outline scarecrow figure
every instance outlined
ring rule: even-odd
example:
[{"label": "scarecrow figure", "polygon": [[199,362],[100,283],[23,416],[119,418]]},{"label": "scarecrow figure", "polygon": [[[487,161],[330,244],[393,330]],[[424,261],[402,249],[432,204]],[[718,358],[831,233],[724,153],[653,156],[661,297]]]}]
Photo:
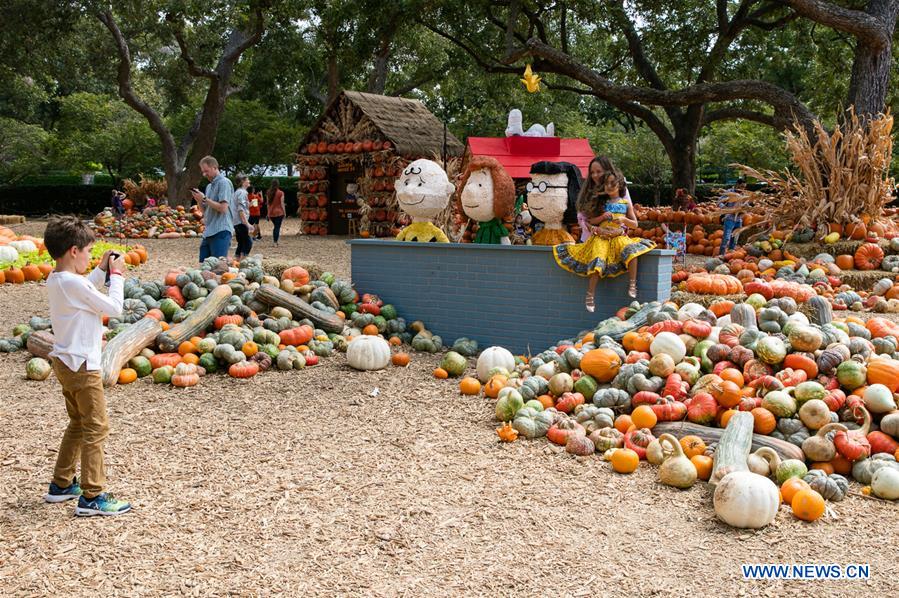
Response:
[{"label": "scarecrow figure", "polygon": [[460,180],[460,188],[459,199],[462,209],[466,216],[478,222],[478,229],[474,239],[474,243],[489,244],[510,244],[509,233],[503,221],[511,215],[515,206],[515,183],[499,162],[494,158],[487,156],[475,156],[470,161]]},{"label": "scarecrow figure", "polygon": [[582,180],[580,171],[576,165],[566,162],[556,162],[542,161],[533,164],[530,170],[531,180],[527,186],[527,202],[530,215],[543,223],[543,227],[532,236],[533,245],[556,245],[576,242],[566,229],[564,225],[576,222],[576,203]]},{"label": "scarecrow figure", "polygon": [[400,178],[395,181],[397,200],[402,210],[412,218],[412,223],[401,230],[396,239],[402,241],[431,242],[433,241],[447,243],[449,239],[443,231],[432,222],[447,206],[450,197],[456,190],[444,171],[436,162],[421,158],[409,164],[404,170]]}]

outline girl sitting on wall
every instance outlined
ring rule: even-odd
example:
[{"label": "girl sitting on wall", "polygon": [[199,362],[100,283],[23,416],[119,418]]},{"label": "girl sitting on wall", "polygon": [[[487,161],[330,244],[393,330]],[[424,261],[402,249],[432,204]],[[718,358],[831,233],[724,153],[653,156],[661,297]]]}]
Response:
[{"label": "girl sitting on wall", "polygon": [[623,175],[616,169],[603,174],[602,184],[591,194],[582,194],[579,198],[577,210],[586,214],[591,235],[585,242],[574,245],[559,244],[553,248],[554,257],[561,268],[580,276],[590,277],[585,302],[586,310],[593,313],[595,288],[600,277],[615,277],[627,271],[629,275],[629,297],[636,298],[637,292],[637,257],[657,247],[651,240],[627,237],[627,228],[636,228],[638,224],[632,203],[627,198]]}]

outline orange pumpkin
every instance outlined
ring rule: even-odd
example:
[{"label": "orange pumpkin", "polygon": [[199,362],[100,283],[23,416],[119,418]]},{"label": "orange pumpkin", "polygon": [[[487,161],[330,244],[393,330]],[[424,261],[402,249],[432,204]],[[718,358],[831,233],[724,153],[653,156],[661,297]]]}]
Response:
[{"label": "orange pumpkin", "polygon": [[615,419],[614,426],[617,430],[623,434],[627,432],[633,425],[633,422],[630,416],[626,414],[621,414]]},{"label": "orange pumpkin", "polygon": [[391,360],[392,364],[399,367],[404,367],[410,364],[410,357],[407,353],[403,352],[399,352],[392,355]]},{"label": "orange pumpkin", "polygon": [[181,362],[196,365],[199,363],[199,356],[194,353],[187,353],[182,356]]},{"label": "orange pumpkin", "polygon": [[308,284],[310,281],[310,276],[307,270],[299,266],[294,266],[282,271],[281,280],[292,280],[296,286],[302,286]]},{"label": "orange pumpkin", "polygon": [[362,331],[364,335],[378,336],[379,332],[377,326],[373,324],[369,324],[364,327]]},{"label": "orange pumpkin", "polygon": [[899,360],[889,359],[871,359],[867,365],[867,380],[868,384],[881,384],[888,387],[891,392],[895,393],[899,392]]},{"label": "orange pumpkin", "polygon": [[884,250],[876,243],[863,243],[856,251],[854,255],[854,263],[857,269],[865,271],[879,268],[884,256]]},{"label": "orange pumpkin", "polygon": [[744,377],[741,371],[735,368],[726,368],[720,372],[719,375],[722,380],[732,382],[739,387],[743,386],[745,382]]},{"label": "orange pumpkin", "polygon": [[241,350],[248,358],[253,356],[257,354],[259,349],[258,344],[252,341],[248,341],[242,345]]},{"label": "orange pumpkin", "polygon": [[810,489],[802,489],[795,493],[791,501],[791,505],[793,512],[796,517],[805,521],[813,521],[821,517],[825,511],[825,501],[817,491]]},{"label": "orange pumpkin", "polygon": [[654,338],[652,334],[646,332],[628,331],[622,339],[622,346],[628,351],[648,352],[651,344]]},{"label": "orange pumpkin", "polygon": [[440,379],[447,379],[448,377],[448,373],[445,369],[437,367],[433,372],[434,377]]},{"label": "orange pumpkin", "polygon": [[855,262],[853,256],[848,254],[841,254],[836,257],[835,263],[840,270],[848,270],[853,269]]},{"label": "orange pumpkin", "polygon": [[625,448],[623,449],[616,449],[612,454],[610,459],[613,470],[619,473],[631,473],[638,468],[640,459],[638,454],[634,451],[630,449]]},{"label": "orange pumpkin", "polygon": [[553,408],[555,405],[554,400],[552,396],[548,394],[543,394],[545,395],[540,395],[537,399],[545,409]]},{"label": "orange pumpkin", "polygon": [[698,478],[705,481],[709,480],[712,472],[713,464],[713,458],[702,454],[690,457],[690,460],[696,468]]},{"label": "orange pumpkin", "polygon": [[704,441],[700,437],[693,435],[689,435],[682,437],[679,441],[685,455],[689,458],[699,455],[704,455],[707,447]]},{"label": "orange pumpkin", "polygon": [[655,413],[649,405],[640,405],[631,412],[631,422],[639,429],[647,428],[651,429],[657,424],[657,417]]},{"label": "orange pumpkin", "polygon": [[120,372],[118,378],[118,384],[129,384],[133,382],[137,379],[137,372],[132,368],[123,368]]},{"label": "orange pumpkin", "polygon": [[460,392],[465,395],[476,395],[480,393],[481,387],[480,382],[476,379],[472,377],[464,377],[460,382]]},{"label": "orange pumpkin", "polygon": [[775,416],[768,410],[762,407],[758,407],[751,410],[754,420],[754,426],[753,431],[757,434],[767,435],[774,431],[776,424]]},{"label": "orange pumpkin", "polygon": [[743,397],[741,387],[731,380],[725,380],[719,384],[717,388],[713,388],[712,393],[714,397],[721,406],[728,408],[734,407],[739,404]]},{"label": "orange pumpkin", "polygon": [[585,373],[591,376],[601,383],[609,382],[617,375],[621,365],[621,359],[618,354],[609,349],[599,348],[587,352],[583,357],[580,364],[580,369]]},{"label": "orange pumpkin", "polygon": [[801,478],[799,477],[792,477],[785,481],[780,488],[781,495],[784,502],[790,503],[797,492],[806,489],[810,489],[810,485]]},{"label": "orange pumpkin", "polygon": [[500,391],[505,385],[505,381],[502,377],[494,376],[487,383],[484,388],[485,395],[491,398],[497,398]]},{"label": "orange pumpkin", "polygon": [[863,240],[867,235],[867,226],[862,222],[856,222],[845,225],[844,230],[845,237],[852,240]]},{"label": "orange pumpkin", "polygon": [[23,276],[25,281],[33,282],[42,280],[43,276],[39,268],[35,265],[30,263],[26,263],[26,265],[22,267]]},{"label": "orange pumpkin", "polygon": [[4,271],[5,281],[8,282],[18,284],[24,283],[25,279],[22,269],[15,267],[11,267]]}]

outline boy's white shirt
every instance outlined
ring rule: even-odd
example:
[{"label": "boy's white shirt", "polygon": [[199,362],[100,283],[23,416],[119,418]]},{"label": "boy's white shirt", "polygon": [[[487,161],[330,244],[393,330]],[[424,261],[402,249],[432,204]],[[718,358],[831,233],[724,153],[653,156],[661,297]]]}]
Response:
[{"label": "boy's white shirt", "polygon": [[120,315],[123,307],[123,276],[111,275],[108,295],[101,292],[105,282],[105,272],[96,267],[87,277],[68,272],[52,272],[47,280],[51,323],[55,341],[50,357],[58,357],[71,371],[78,371],[85,362],[87,371],[100,370],[102,336],[103,332],[102,315],[113,317]]}]

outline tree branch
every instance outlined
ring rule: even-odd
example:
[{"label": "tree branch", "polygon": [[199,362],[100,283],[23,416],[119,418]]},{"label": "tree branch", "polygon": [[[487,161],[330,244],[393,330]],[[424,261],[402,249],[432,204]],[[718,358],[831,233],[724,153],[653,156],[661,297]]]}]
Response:
[{"label": "tree branch", "polygon": [[740,99],[761,101],[774,107],[777,118],[789,121],[796,119],[803,123],[810,123],[815,117],[805,105],[789,92],[768,82],[755,80],[741,80],[711,83],[700,83],[677,90],[662,90],[632,86],[619,86],[566,55],[536,39],[528,40],[528,47],[533,55],[542,59],[544,70],[561,74],[589,86],[596,96],[613,104],[617,102],[634,102],[646,105],[665,106],[684,106]]},{"label": "tree branch", "polygon": [[786,5],[790,7],[802,16],[835,29],[848,33],[875,49],[883,49],[891,43],[892,31],[887,31],[882,22],[877,18],[862,11],[845,8],[830,2],[819,0],[780,0]]},{"label": "tree branch", "polygon": [[628,47],[638,73],[649,83],[651,87],[661,90],[666,89],[666,87],[652,64],[648,59],[644,51],[642,41],[631,20],[627,15],[624,7],[623,0],[618,0],[613,9],[615,15],[628,42]]},{"label": "tree branch", "polygon": [[705,112],[702,121],[703,126],[707,125],[713,122],[727,120],[749,120],[770,126],[773,128],[778,128],[778,123],[773,115],[749,109],[734,107],[727,107]]},{"label": "tree branch", "polygon": [[193,76],[207,78],[212,80],[216,78],[216,74],[213,70],[199,66],[189,51],[186,41],[184,37],[183,22],[172,13],[168,13],[165,18],[172,26],[172,31],[180,49],[181,56],[187,65],[189,73]]},{"label": "tree branch", "polygon": [[231,34],[222,57],[219,64],[226,62],[231,64],[235,63],[246,50],[258,43],[261,39],[264,28],[264,22],[263,7],[261,3],[257,3],[253,11],[252,22],[250,31],[244,31],[238,28],[234,29]]},{"label": "tree branch", "polygon": [[419,21],[424,27],[454,44],[471,56],[479,66],[487,72],[498,73],[519,73],[520,69],[516,67],[507,66],[499,64],[491,64],[483,58],[473,49],[463,41],[431,24],[423,21]]},{"label": "tree branch", "polygon": [[160,115],[137,95],[132,87],[131,76],[131,67],[132,63],[129,46],[122,32],[110,11],[105,11],[96,15],[102,24],[109,30],[113,37],[119,56],[119,63],[117,73],[117,79],[119,90],[119,94],[130,107],[146,118],[151,128],[158,136],[162,145],[164,159],[175,157],[175,143],[174,138]]}]

